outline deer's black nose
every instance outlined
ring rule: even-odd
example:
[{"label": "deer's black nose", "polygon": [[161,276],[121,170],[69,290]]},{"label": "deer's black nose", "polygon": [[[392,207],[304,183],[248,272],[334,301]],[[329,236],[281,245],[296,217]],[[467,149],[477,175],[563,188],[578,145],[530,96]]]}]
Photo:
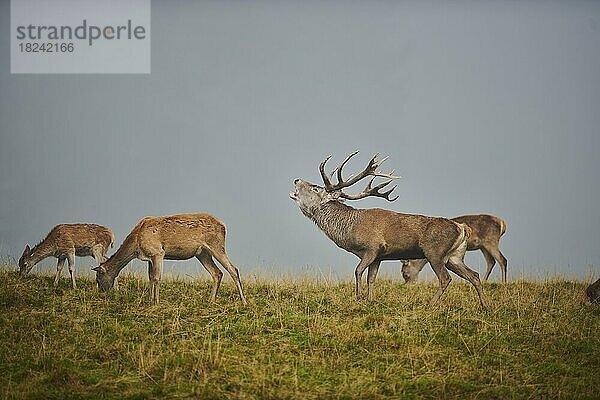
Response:
[{"label": "deer's black nose", "polygon": [[297,183],[301,180],[297,178],[297,179],[294,180],[294,184],[299,184]]}]

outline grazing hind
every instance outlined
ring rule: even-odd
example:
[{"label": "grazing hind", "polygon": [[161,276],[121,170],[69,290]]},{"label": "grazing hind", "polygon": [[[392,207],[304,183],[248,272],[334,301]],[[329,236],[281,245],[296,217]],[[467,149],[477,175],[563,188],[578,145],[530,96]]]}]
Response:
[{"label": "grazing hind", "polygon": [[[480,214],[478,215],[467,215],[453,218],[450,220],[470,226],[472,233],[467,240],[467,251],[480,250],[484,256],[487,264],[487,269],[484,280],[487,280],[497,260],[500,265],[502,274],[502,282],[507,283],[507,259],[502,253],[499,248],[499,241],[506,231],[506,224],[504,220],[492,215]],[[426,259],[418,260],[402,260],[402,273],[403,277],[407,283],[413,283],[417,281],[419,273],[427,263]]]},{"label": "grazing hind", "polygon": [[147,261],[150,285],[150,298],[156,305],[159,301],[159,292],[163,260],[185,260],[196,257],[204,267],[212,275],[213,283],[211,301],[215,301],[217,293],[223,274],[213,261],[213,257],[229,272],[237,287],[242,303],[247,304],[243,292],[238,269],[231,263],[226,253],[225,246],[226,229],[224,224],[216,218],[207,214],[180,214],[171,216],[155,217],[146,217],[139,221],[123,242],[118,250],[107,260],[94,268],[99,289],[103,292],[113,288],[115,279],[123,268],[132,260],[136,258],[143,261]]},{"label": "grazing hind", "polygon": [[74,260],[75,256],[92,256],[99,263],[105,262],[108,249],[114,247],[114,236],[111,230],[103,226],[95,224],[59,224],[52,229],[42,241],[32,248],[27,244],[18,264],[21,276],[26,276],[37,263],[50,256],[58,258],[54,286],[58,285],[59,277],[66,259],[68,261],[72,287],[76,290],[76,283],[74,273],[75,264]]}]

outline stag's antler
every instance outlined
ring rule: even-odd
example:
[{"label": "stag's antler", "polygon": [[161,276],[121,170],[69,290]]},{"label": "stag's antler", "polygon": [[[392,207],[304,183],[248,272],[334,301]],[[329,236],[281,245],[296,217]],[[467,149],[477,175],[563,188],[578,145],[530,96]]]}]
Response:
[{"label": "stag's antler", "polygon": [[[325,171],[325,166],[331,155],[325,158],[325,160],[320,164],[319,168],[325,187],[327,191],[341,190],[352,185],[369,176],[372,177],[366,188],[360,193],[356,195],[350,195],[342,192],[341,197],[351,200],[361,199],[370,196],[381,197],[391,201],[397,200],[398,196],[392,199],[388,197],[396,187],[382,193],[378,191],[400,177],[393,175],[395,171],[391,171],[389,174],[376,171],[389,157],[378,160],[379,154],[376,154],[369,162],[366,168],[355,176],[351,176],[348,180],[344,180],[342,173],[343,168],[351,158],[360,153],[356,151],[352,153],[329,175]],[[372,185],[376,177],[388,178],[387,180],[373,187]],[[332,185],[331,178],[336,171],[337,173],[337,183]]]},{"label": "stag's antler", "polygon": [[373,182],[376,177],[372,177],[365,189],[361,192],[355,195],[346,194],[342,192],[340,197],[350,200],[356,200],[371,196],[377,197],[381,197],[391,202],[396,200],[399,196],[390,199],[390,194],[396,189],[397,185],[395,185],[390,189],[384,192],[379,192],[379,190],[390,184],[393,180],[391,178],[379,184],[374,187],[372,187]]}]

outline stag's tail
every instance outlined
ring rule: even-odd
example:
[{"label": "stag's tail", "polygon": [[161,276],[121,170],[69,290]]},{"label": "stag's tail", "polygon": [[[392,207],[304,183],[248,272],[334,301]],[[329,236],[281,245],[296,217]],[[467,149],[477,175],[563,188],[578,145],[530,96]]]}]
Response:
[{"label": "stag's tail", "polygon": [[110,240],[111,238],[110,244],[110,248],[114,248],[115,243],[115,239],[114,235],[112,231],[110,231]]},{"label": "stag's tail", "polygon": [[463,223],[464,224],[460,224],[464,229],[465,240],[468,240],[472,234],[473,233],[473,229],[468,225]]},{"label": "stag's tail", "polygon": [[454,244],[448,252],[446,257],[443,262],[446,263],[450,257],[457,257],[463,260],[467,247],[467,240],[472,233],[472,229],[468,225],[461,223],[455,222],[456,226],[458,229],[458,237]]}]

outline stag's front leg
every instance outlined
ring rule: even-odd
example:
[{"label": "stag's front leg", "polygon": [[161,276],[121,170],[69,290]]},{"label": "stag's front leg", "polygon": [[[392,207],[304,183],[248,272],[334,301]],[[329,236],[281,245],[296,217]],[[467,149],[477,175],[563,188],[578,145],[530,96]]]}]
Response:
[{"label": "stag's front leg", "polygon": [[375,281],[378,271],[380,265],[380,261],[378,260],[369,265],[368,270],[367,280],[368,284],[368,293],[367,297],[369,301],[371,301],[373,296],[374,281]]},{"label": "stag's front leg", "polygon": [[54,287],[58,286],[60,274],[64,266],[64,264],[66,260],[65,258],[59,258],[57,262],[56,274],[54,282]]},{"label": "stag's front leg", "polygon": [[362,276],[366,268],[374,262],[376,258],[376,254],[369,253],[365,253],[362,257],[360,261],[355,270],[356,292],[356,301],[360,301],[362,298],[362,290],[361,286]]},{"label": "stag's front leg", "polygon": [[481,307],[485,310],[489,309],[484,295],[482,286],[479,278],[479,274],[467,267],[463,260],[460,258],[453,258],[451,257],[446,267],[462,278],[470,282],[475,288],[477,292],[480,301]]}]

